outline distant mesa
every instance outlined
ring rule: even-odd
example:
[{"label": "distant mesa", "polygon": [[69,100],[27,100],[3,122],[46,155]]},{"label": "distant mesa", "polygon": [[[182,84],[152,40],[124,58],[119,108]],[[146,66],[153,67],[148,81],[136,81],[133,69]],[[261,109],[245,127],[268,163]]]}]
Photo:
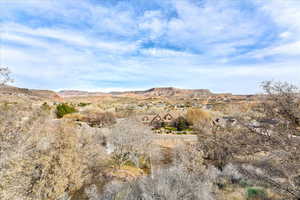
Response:
[{"label": "distant mesa", "polygon": [[162,96],[166,97],[177,96],[185,96],[194,97],[206,95],[212,95],[212,94],[209,90],[205,89],[182,89],[170,87],[165,87],[161,88],[152,88],[148,90],[144,91],[144,94],[148,96]]},{"label": "distant mesa", "polygon": [[104,96],[109,94],[102,92],[90,92],[86,91],[74,90],[61,90],[63,91],[59,91],[58,94],[62,97],[66,97],[81,96]]},{"label": "distant mesa", "polygon": [[107,95],[118,96],[135,96],[156,97],[175,97],[179,96],[186,97],[199,97],[205,95],[212,95],[214,94],[210,91],[206,89],[182,89],[171,87],[162,87],[160,88],[152,88],[147,90],[141,91],[134,91],[114,92],[107,93],[99,92],[91,92],[75,90],[64,90],[59,92],[58,94],[63,97],[82,96],[103,96]]},{"label": "distant mesa", "polygon": [[40,90],[21,88],[10,86],[4,85],[0,85],[0,94],[16,95],[21,96],[23,95],[36,97],[41,98],[46,98],[59,100],[63,98],[82,97],[100,97],[111,96],[130,97],[145,98],[143,97],[150,98],[160,97],[171,98],[173,97],[178,98],[199,98],[211,96],[230,96],[233,94],[216,94],[207,89],[181,89],[172,87],[168,87],[152,88],[147,90],[139,91],[109,92],[111,93],[99,92],[94,92],[75,90],[64,90],[56,92],[49,90]]}]

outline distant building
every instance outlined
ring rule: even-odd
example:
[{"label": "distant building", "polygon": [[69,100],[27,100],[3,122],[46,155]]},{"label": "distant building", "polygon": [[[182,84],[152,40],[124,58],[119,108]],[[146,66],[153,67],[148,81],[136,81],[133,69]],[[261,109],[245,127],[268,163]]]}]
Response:
[{"label": "distant building", "polygon": [[169,124],[178,117],[184,115],[180,112],[173,112],[169,111],[171,112],[165,112],[153,115],[144,115],[140,117],[141,122],[143,123],[151,126],[157,124],[155,123],[162,122],[168,124]]}]

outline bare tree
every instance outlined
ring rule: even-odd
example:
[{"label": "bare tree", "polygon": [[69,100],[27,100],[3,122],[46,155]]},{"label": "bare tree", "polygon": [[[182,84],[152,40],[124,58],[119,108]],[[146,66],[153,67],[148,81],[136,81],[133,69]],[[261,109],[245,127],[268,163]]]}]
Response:
[{"label": "bare tree", "polygon": [[275,119],[277,123],[276,128],[277,132],[281,132],[283,131],[288,134],[296,134],[300,131],[296,129],[300,127],[300,100],[299,91],[297,87],[293,85],[286,83],[277,82],[275,83],[268,81],[262,84],[262,88],[263,88],[267,96],[266,100],[263,104],[262,107],[266,118],[271,119]]},{"label": "bare tree", "polygon": [[[51,115],[51,107],[44,104],[38,107],[35,100],[31,101],[26,98],[13,98],[17,102],[4,101],[0,102],[0,200],[35,200],[54,199],[59,200],[66,199],[77,196],[83,190],[89,186],[94,184],[100,187],[107,180],[103,172],[103,168],[107,167],[110,162],[109,157],[105,151],[104,142],[104,130],[97,128],[92,128],[84,123],[80,125],[67,119],[56,120],[54,115]],[[81,195],[78,199],[82,200]]]},{"label": "bare tree", "polygon": [[187,171],[183,168],[179,167],[174,167],[170,168],[157,170],[153,178],[149,176],[141,178],[131,183],[121,184],[115,182],[106,186],[102,199],[108,200],[112,199],[135,200],[139,199],[144,200],[173,200],[177,199],[186,200],[212,200],[216,198],[214,198],[211,180],[206,177],[208,176],[199,176]]},{"label": "bare tree", "polygon": [[[80,133],[76,124],[61,120],[52,120],[48,113],[41,109],[32,107],[28,101],[25,105],[7,105],[5,104],[0,106],[0,194],[0,200],[17,200],[22,199],[27,200],[42,199],[59,199],[64,196],[70,196],[82,187],[86,179],[86,171],[90,173],[89,169],[95,165],[89,163],[94,162],[97,157],[92,155],[100,155],[89,150],[99,147],[88,141],[86,130],[84,135]],[[90,144],[88,145],[84,144],[83,138]],[[88,163],[86,159],[90,159]]]},{"label": "bare tree", "polygon": [[129,160],[134,160],[139,168],[139,157],[143,155],[147,155],[150,150],[150,145],[152,141],[153,134],[149,127],[147,127],[137,121],[133,119],[127,119],[129,120],[124,120],[115,125],[112,129],[112,131],[107,140],[108,144],[112,149],[112,156],[114,160],[116,165],[119,167]]},{"label": "bare tree", "polygon": [[173,155],[173,165],[178,166],[182,166],[186,171],[196,173],[202,173],[204,169],[203,160],[203,155],[202,150],[199,144],[182,144],[175,147]]},{"label": "bare tree", "polygon": [[116,120],[114,114],[109,112],[88,112],[87,111],[86,116],[83,117],[82,121],[83,121],[87,122],[90,126],[94,127],[98,127],[100,128],[106,126],[110,126],[116,123]]},{"label": "bare tree", "polygon": [[285,83],[263,82],[262,87],[265,92],[261,102],[254,107],[249,112],[237,114],[235,117],[239,125],[234,128],[228,129],[220,127],[217,125],[210,125],[200,126],[199,137],[199,142],[203,149],[205,163],[210,164],[214,164],[222,170],[225,165],[229,163],[239,163],[239,167],[240,173],[246,177],[255,181],[259,184],[272,188],[288,199],[300,199],[300,185],[298,181],[300,176],[300,148],[299,127],[299,113],[300,105],[299,94],[296,87]]},{"label": "bare tree", "polygon": [[10,76],[11,72],[10,71],[6,66],[6,68],[4,67],[0,67],[0,85],[2,85],[13,81]]}]

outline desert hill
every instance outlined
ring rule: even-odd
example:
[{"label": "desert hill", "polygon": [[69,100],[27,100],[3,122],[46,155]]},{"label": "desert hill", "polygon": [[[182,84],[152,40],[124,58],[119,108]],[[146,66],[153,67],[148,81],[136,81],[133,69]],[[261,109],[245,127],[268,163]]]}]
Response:
[{"label": "desert hill", "polygon": [[58,94],[62,97],[66,97],[83,96],[105,96],[109,95],[108,93],[100,92],[90,92],[86,91],[74,90],[61,90],[63,91],[59,91]]},{"label": "desert hill", "polygon": [[144,91],[140,92],[138,91],[134,93],[139,94],[141,94],[147,96],[161,96],[165,97],[180,96],[194,97],[206,95],[212,95],[213,93],[206,89],[182,89],[170,87],[165,87],[163,88],[154,88]]},{"label": "desert hill", "polygon": [[147,90],[135,91],[113,92],[108,93],[102,92],[94,92],[75,90],[64,90],[56,92],[49,90],[40,90],[34,89],[20,88],[12,86],[4,85],[0,85],[0,95],[28,96],[38,98],[43,98],[57,100],[61,100],[64,98],[76,98],[83,97],[81,98],[116,97],[121,97],[146,98],[157,98],[178,99],[185,98],[183,99],[196,98],[205,98],[210,97],[215,98],[227,96],[236,97],[240,96],[244,99],[244,95],[240,95],[224,94],[213,93],[207,89],[182,89],[171,87],[152,88]]},{"label": "desert hill", "polygon": [[171,87],[163,87],[161,88],[152,88],[148,90],[140,91],[134,91],[114,92],[107,93],[99,92],[92,92],[73,90],[64,90],[59,92],[58,94],[63,97],[85,96],[103,96],[107,95],[118,96],[131,96],[158,97],[197,97],[202,96],[213,95],[213,93],[206,89],[182,89]]},{"label": "desert hill", "polygon": [[0,85],[0,95],[20,96],[26,96],[38,98],[43,99],[61,100],[61,98],[56,92],[49,90],[40,90],[34,89],[20,88],[12,86],[4,85]]}]

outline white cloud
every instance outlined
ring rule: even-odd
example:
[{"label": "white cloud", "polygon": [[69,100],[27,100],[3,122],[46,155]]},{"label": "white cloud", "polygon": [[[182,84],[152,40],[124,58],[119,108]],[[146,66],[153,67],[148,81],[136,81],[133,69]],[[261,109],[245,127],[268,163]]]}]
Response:
[{"label": "white cloud", "polygon": [[9,41],[23,44],[32,46],[41,47],[46,45],[47,44],[43,42],[32,38],[27,37],[23,37],[15,34],[10,34],[6,32],[3,32],[1,35],[1,40],[4,41]]},{"label": "white cloud", "polygon": [[85,47],[89,47],[98,48],[99,50],[104,52],[117,54],[124,53],[128,53],[137,50],[139,42],[133,42],[111,41],[105,40],[95,36],[80,32],[76,31],[61,29],[40,28],[36,28],[36,29],[28,27],[18,24],[6,23],[8,24],[1,24],[2,27],[4,27],[5,33],[2,38],[4,40],[8,40],[25,44],[38,47],[47,46],[51,46],[50,44],[51,42],[46,43],[43,39],[47,38],[56,39],[69,44],[70,45],[77,45]]},{"label": "white cloud", "polygon": [[300,41],[295,41],[297,42],[286,43],[288,44],[274,45],[273,47],[269,47],[264,49],[262,49],[249,53],[247,56],[255,58],[263,58],[269,56],[277,56],[284,57],[285,60],[287,56],[299,56],[300,54]]},{"label": "white cloud", "polygon": [[[253,0],[254,6],[250,9],[244,8],[243,1],[221,0],[205,0],[200,2],[192,0],[170,0],[168,4],[160,2],[161,9],[143,8],[137,11],[133,2],[125,4],[115,3],[111,5],[105,5],[100,2],[93,4],[89,1],[77,0],[75,4],[72,0],[50,1],[11,1],[3,0],[0,5],[4,17],[1,25],[5,32],[2,36],[3,46],[1,53],[2,59],[2,64],[12,68],[18,84],[30,87],[40,87],[53,89],[62,88],[82,89],[86,88],[95,90],[107,88],[114,89],[139,88],[169,85],[167,86],[211,88],[221,91],[223,87],[229,87],[234,91],[244,91],[243,87],[250,88],[250,83],[255,84],[260,81],[275,78],[299,82],[299,66],[298,68],[300,49],[300,23],[299,18],[300,4],[293,0],[277,0],[271,1]],[[262,65],[259,61],[269,56],[274,56],[282,62],[265,61]],[[17,15],[22,11],[24,19]],[[246,64],[250,59],[252,64]]]},{"label": "white cloud", "polygon": [[272,16],[273,20],[280,25],[291,30],[296,31],[294,30],[300,31],[300,20],[299,22],[300,16],[300,11],[299,13],[300,7],[300,2],[296,0],[275,0],[269,1],[261,0],[257,0],[257,2],[261,9],[262,10]]},{"label": "white cloud", "polygon": [[157,57],[165,58],[168,57],[185,57],[197,56],[192,54],[180,51],[176,51],[167,49],[155,48],[150,48],[146,49],[142,49],[141,52],[143,55]]},{"label": "white cloud", "polygon": [[[229,42],[247,39],[256,37],[262,34],[264,28],[259,27],[262,23],[252,19],[254,18],[258,18],[258,16],[247,17],[246,15],[239,10],[233,7],[231,1],[208,1],[204,1],[203,4],[199,5],[191,1],[179,1],[175,1],[175,7],[179,16],[171,20],[168,26],[168,34],[170,42],[176,43],[178,40],[182,42],[181,46],[192,46],[192,48],[209,50],[211,47],[218,46],[220,42],[224,43],[225,41]],[[231,53],[233,49],[229,49],[229,53]]]},{"label": "white cloud", "polygon": [[291,32],[286,31],[284,32],[283,32],[278,36],[284,39],[287,39],[291,37]]},{"label": "white cloud", "polygon": [[149,38],[153,40],[158,38],[164,34],[166,34],[165,33],[167,26],[167,20],[164,19],[164,15],[160,12],[162,11],[146,11],[141,19],[139,26],[140,29],[143,30],[149,31]]},{"label": "white cloud", "polygon": [[279,35],[278,40],[269,46],[262,49],[256,50],[248,55],[258,58],[263,58],[267,56],[276,56],[279,58],[289,56],[296,56],[300,54],[300,1],[290,0],[275,0],[269,1],[257,0],[256,2],[259,7],[260,11],[270,16],[275,24],[277,25],[277,29],[273,31],[280,31],[281,33]]},{"label": "white cloud", "polygon": [[266,64],[254,65],[250,65],[242,66],[244,65],[236,66],[212,66],[209,68],[192,69],[192,71],[208,76],[221,77],[253,77],[253,76],[257,77],[261,77],[267,79],[277,78],[289,76],[291,73],[296,74],[300,74],[300,68],[294,63],[278,63],[276,64]]}]

